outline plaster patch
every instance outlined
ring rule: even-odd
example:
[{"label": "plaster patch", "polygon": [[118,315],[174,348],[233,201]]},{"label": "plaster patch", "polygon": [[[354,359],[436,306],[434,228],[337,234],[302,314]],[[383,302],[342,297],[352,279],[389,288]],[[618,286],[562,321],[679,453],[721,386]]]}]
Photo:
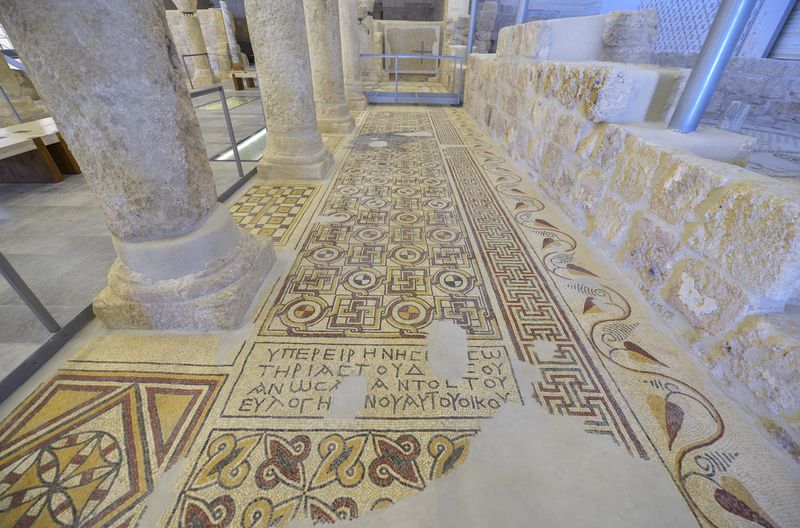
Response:
[{"label": "plaster patch", "polygon": [[681,280],[681,284],[678,295],[682,302],[692,311],[699,315],[707,315],[717,311],[719,307],[716,301],[713,299],[701,294],[696,288],[694,279],[684,272],[680,276]]},{"label": "plaster patch", "polygon": [[467,373],[468,367],[467,335],[465,330],[451,321],[434,321],[429,328],[427,339],[427,354],[428,364],[434,374],[456,384]]}]

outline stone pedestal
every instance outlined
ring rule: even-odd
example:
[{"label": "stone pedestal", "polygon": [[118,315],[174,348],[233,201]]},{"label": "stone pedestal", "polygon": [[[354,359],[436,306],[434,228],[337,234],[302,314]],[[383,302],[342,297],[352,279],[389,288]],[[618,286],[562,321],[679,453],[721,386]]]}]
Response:
[{"label": "stone pedestal", "polygon": [[243,62],[241,59],[241,53],[240,48],[236,39],[234,21],[229,9],[225,0],[220,0],[219,4],[223,17],[223,22],[225,26],[226,35],[228,43],[228,47],[232,65],[232,69],[239,70],[244,68]]},{"label": "stone pedestal", "polygon": [[351,110],[362,111],[366,109],[367,105],[366,97],[364,95],[361,81],[360,62],[360,53],[358,39],[358,22],[356,10],[356,0],[339,0],[339,15],[341,32],[342,56],[346,98]]},{"label": "stone pedestal", "polygon": [[[213,178],[195,113],[181,72],[183,68],[169,37],[163,8],[154,2],[134,3],[124,0],[83,0],[79,2],[8,0],[0,12],[0,22],[10,35],[79,163],[89,184],[98,199],[119,256],[109,272],[109,284],[94,301],[95,314],[109,326],[190,330],[213,330],[237,327],[275,259],[271,241],[259,240],[237,227],[223,205],[217,203]],[[91,68],[75,69],[74,64],[92,64]]]},{"label": "stone pedestal", "polygon": [[317,123],[303,4],[300,0],[284,2],[280,1],[246,0],[245,7],[255,59],[268,133],[263,157],[259,164],[258,174],[269,178],[308,179],[320,179],[328,177],[334,159],[323,144]]},{"label": "stone pedestal", "polygon": [[[196,11],[197,0],[173,0],[176,6],[183,16],[184,29],[191,54],[207,53],[207,50],[199,20]],[[218,82],[212,71],[209,59],[205,56],[196,56],[191,58],[195,66],[192,76],[192,84],[194,88],[205,86]]]},{"label": "stone pedestal", "polygon": [[304,6],[313,83],[313,89],[318,127],[322,133],[348,133],[354,129],[354,122],[345,98],[342,62],[341,44],[339,34],[340,28],[338,10],[338,0],[303,0]]}]

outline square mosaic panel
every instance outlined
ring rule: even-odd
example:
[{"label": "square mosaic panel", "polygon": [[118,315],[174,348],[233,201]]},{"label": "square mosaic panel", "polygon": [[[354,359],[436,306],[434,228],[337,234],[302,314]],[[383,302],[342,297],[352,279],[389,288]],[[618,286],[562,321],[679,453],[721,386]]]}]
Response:
[{"label": "square mosaic panel", "polygon": [[300,185],[265,185],[255,186],[247,191],[231,208],[234,219],[238,224],[255,234],[272,237],[276,245],[283,245],[289,239],[318,190],[318,186],[306,184]]}]

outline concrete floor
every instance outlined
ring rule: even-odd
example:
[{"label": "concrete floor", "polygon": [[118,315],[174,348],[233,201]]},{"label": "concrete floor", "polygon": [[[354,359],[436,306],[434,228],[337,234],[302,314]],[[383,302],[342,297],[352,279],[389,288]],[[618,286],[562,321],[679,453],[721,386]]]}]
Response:
[{"label": "concrete floor", "polygon": [[[0,250],[62,327],[85,308],[106,283],[106,273],[115,256],[113,246],[98,206],[82,175],[76,175],[56,184],[0,184]],[[49,333],[4,280],[0,280],[0,380],[50,337]],[[222,110],[209,108],[208,104],[219,100],[218,95],[212,94],[193,99],[209,158],[231,146]],[[227,97],[245,96],[254,100],[229,110],[237,142],[264,128],[264,119],[258,91],[235,92],[226,90]],[[235,162],[211,161],[218,194],[222,193],[238,180],[238,174]],[[245,175],[256,166],[255,160],[242,162]]]},{"label": "concrete floor", "polygon": [[[287,190],[290,201],[311,184],[318,189],[296,210],[294,232],[275,244],[278,261],[265,279],[242,329],[211,334],[110,331],[94,320],[0,408],[0,521],[21,516],[32,525],[52,525],[57,505],[66,504],[78,519],[114,526],[294,526],[355,519],[355,526],[505,527],[542,526],[800,526],[800,468],[757,429],[755,418],[712,383],[688,346],[650,308],[628,276],[605,259],[461,109],[373,106],[358,118],[359,130],[339,142],[334,173],[324,181],[254,181],[244,187]],[[274,207],[275,196],[265,192],[262,208]]]}]

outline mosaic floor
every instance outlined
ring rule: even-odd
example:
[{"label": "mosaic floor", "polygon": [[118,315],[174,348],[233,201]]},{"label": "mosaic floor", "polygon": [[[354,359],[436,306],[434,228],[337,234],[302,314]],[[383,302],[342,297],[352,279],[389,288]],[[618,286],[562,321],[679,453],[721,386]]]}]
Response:
[{"label": "mosaic floor", "polygon": [[[527,403],[580,422],[585,431],[658,468],[664,481],[672,483],[698,526],[800,526],[800,489],[796,471],[700,373],[688,352],[659,327],[625,281],[602,264],[460,108],[372,107],[359,117],[357,133],[341,142],[336,151],[337,170],[328,182],[257,182],[231,208],[236,221],[260,235],[274,237],[280,258],[288,261],[256,310],[252,334],[217,362],[215,336],[111,336],[91,343],[0,423],[0,526],[134,526],[160,477],[173,462],[186,460],[174,500],[159,522],[164,527],[286,526],[303,519],[326,523],[361,517],[424,490],[435,479],[456,472],[469,459],[471,442],[500,407]],[[467,332],[466,374],[456,381],[435,375],[426,338],[434,324],[449,324]],[[367,382],[361,410],[350,420],[326,419],[341,383],[354,375]],[[548,486],[530,467],[530,491]],[[430,526],[448,525],[432,516]],[[576,481],[604,477],[581,474]]]}]

